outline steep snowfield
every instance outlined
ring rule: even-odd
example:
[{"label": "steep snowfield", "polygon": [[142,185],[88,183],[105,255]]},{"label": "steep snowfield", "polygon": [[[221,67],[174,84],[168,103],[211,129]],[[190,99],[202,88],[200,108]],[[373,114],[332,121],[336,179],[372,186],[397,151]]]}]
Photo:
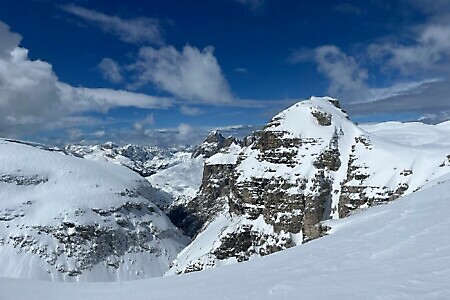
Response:
[{"label": "steep snowfield", "polygon": [[76,284],[56,283],[0,278],[0,300],[15,299],[19,300],[36,299],[37,294],[40,299],[108,299],[191,299],[333,299],[450,299],[450,236],[448,232],[450,225],[450,176],[446,176],[429,183],[419,191],[389,204],[371,208],[345,219],[328,221],[332,229],[330,235],[290,249],[240,264],[184,275],[116,283]]},{"label": "steep snowfield", "polygon": [[189,241],[168,219],[155,204],[161,201],[159,192],[155,191],[146,180],[127,168],[110,163],[90,161],[66,155],[61,152],[50,152],[16,142],[0,140],[0,276],[29,278],[46,280],[87,281],[129,280],[162,275],[177,254]]}]

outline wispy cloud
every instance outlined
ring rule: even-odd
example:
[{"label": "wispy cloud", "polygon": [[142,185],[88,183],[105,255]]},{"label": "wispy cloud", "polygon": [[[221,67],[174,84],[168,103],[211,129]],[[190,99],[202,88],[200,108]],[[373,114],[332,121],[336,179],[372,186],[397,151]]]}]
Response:
[{"label": "wispy cloud", "polygon": [[448,68],[450,56],[450,25],[436,24],[426,24],[418,30],[412,41],[407,44],[397,42],[375,43],[370,45],[368,49],[368,53],[371,58],[382,62],[386,62],[389,67],[399,70],[403,73],[409,75],[421,71],[440,68],[444,62]]},{"label": "wispy cloud", "polygon": [[114,83],[119,83],[123,81],[123,78],[121,73],[121,69],[118,63],[115,61],[109,58],[103,58],[99,64],[98,67],[104,79]]},{"label": "wispy cloud", "polygon": [[69,13],[87,22],[92,25],[96,26],[103,30],[103,31],[114,35],[124,42],[135,44],[145,44],[160,45],[164,44],[159,20],[153,18],[141,17],[130,19],[124,19],[117,16],[110,16],[100,12],[73,5],[65,5],[61,7],[65,12]]},{"label": "wispy cloud", "polygon": [[195,107],[185,106],[187,105],[182,105],[180,108],[180,112],[184,114],[185,115],[192,116],[196,116],[204,113],[204,111],[199,108]]}]

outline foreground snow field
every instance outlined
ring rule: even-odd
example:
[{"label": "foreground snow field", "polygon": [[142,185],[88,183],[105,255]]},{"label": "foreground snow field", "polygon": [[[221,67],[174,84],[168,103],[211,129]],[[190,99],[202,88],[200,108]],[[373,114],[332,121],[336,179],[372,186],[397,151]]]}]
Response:
[{"label": "foreground snow field", "polygon": [[15,299],[66,299],[202,299],[450,299],[450,236],[448,232],[450,225],[450,175],[429,183],[419,191],[386,205],[375,207],[353,215],[345,219],[329,221],[329,225],[333,228],[330,235],[272,255],[231,266],[178,276],[112,283],[57,283],[15,279],[0,278],[0,300]]}]

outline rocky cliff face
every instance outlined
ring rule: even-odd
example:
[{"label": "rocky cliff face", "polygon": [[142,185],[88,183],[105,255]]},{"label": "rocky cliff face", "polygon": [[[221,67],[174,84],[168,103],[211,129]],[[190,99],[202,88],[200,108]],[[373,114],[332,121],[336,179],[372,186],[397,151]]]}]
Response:
[{"label": "rocky cliff face", "polygon": [[196,219],[195,226],[189,227],[189,222],[181,226],[191,236],[196,237],[192,244],[182,251],[167,274],[175,274],[196,271],[221,265],[247,260],[254,256],[266,255],[323,236],[328,228],[322,222],[332,218],[342,218],[359,209],[390,201],[419,189],[427,180],[449,172],[446,150],[420,149],[410,148],[389,142],[369,134],[353,124],[334,98],[313,98],[307,101],[297,103],[274,117],[265,127],[243,143],[232,143],[206,160],[201,188],[198,194],[187,206],[187,215]]},{"label": "rocky cliff face", "polygon": [[[195,237],[204,225],[215,218],[219,212],[221,212],[226,204],[225,196],[230,192],[232,181],[230,176],[234,166],[235,162],[228,164],[204,164],[202,180],[196,197],[187,201],[175,202],[168,210],[168,215],[172,222],[188,236]],[[208,136],[203,143],[196,148],[192,155],[192,159],[198,159],[200,156],[206,159],[218,153],[222,153],[221,158],[226,158],[228,156],[236,156],[241,148],[241,141],[231,137],[225,138],[218,131],[213,131]]]}]

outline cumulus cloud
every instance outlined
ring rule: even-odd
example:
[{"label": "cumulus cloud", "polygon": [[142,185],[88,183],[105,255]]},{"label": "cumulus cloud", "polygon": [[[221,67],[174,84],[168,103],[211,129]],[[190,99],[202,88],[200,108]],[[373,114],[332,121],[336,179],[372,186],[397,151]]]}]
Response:
[{"label": "cumulus cloud", "polygon": [[112,59],[108,58],[103,58],[99,64],[98,67],[104,79],[105,79],[113,83],[119,83],[123,81],[123,78],[121,73],[121,69],[118,63]]},{"label": "cumulus cloud", "polygon": [[49,63],[38,60],[29,60],[28,55],[28,50],[18,46],[21,36],[10,32],[6,24],[0,22],[0,37],[7,42],[0,44],[0,134],[11,136],[44,129],[63,127],[81,123],[93,123],[92,119],[79,115],[87,111],[95,111],[104,112],[113,107],[134,106],[144,108],[166,108],[172,105],[173,99],[154,97],[148,95],[117,90],[73,87],[59,80],[53,71],[52,67]]},{"label": "cumulus cloud", "polygon": [[177,137],[180,141],[189,141],[190,139],[190,137],[193,131],[193,127],[191,125],[184,123],[180,123],[177,129],[178,132]]},{"label": "cumulus cloud", "polygon": [[13,33],[10,31],[10,27],[6,24],[0,21],[0,39],[1,43],[0,48],[0,58],[6,58],[10,56],[12,51],[16,48],[19,44],[22,38],[19,34]]},{"label": "cumulus cloud", "polygon": [[202,50],[188,45],[179,51],[172,46],[163,47],[158,49],[151,47],[144,47],[140,49],[137,62],[131,68],[137,75],[137,82],[132,86],[137,87],[148,84],[153,84],[161,90],[169,93],[183,100],[194,102],[217,105],[233,103],[236,99],[232,94],[227,81],[216,58],[213,53],[214,49],[211,47],[207,47]]},{"label": "cumulus cloud", "polygon": [[131,19],[123,19],[117,16],[110,16],[99,12],[74,5],[64,5],[61,9],[93,25],[97,26],[105,32],[115,35],[124,42],[135,44],[144,44],[144,43],[156,45],[160,45],[165,44],[162,37],[161,28],[159,22],[157,19],[142,17]]}]

